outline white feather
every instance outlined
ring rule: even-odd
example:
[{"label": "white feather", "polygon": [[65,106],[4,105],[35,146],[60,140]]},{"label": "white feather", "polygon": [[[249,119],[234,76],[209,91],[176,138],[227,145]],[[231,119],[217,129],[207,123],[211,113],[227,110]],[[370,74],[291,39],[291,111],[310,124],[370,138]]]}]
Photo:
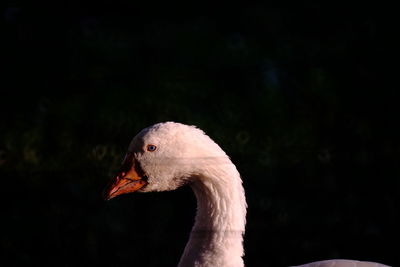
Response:
[{"label": "white feather", "polygon": [[[243,248],[243,236],[245,229],[247,204],[241,178],[235,166],[221,148],[202,131],[195,127],[173,122],[167,122],[154,125],[143,130],[132,140],[129,149],[135,156],[148,178],[148,185],[141,189],[141,192],[173,190],[184,184],[189,184],[195,193],[197,200],[197,212],[194,225],[191,232],[189,240],[179,263],[179,267],[237,267],[244,266],[242,257],[244,253]],[[345,260],[326,260],[299,266],[305,267],[381,267],[386,266],[378,263]],[[148,144],[157,145],[157,150],[153,152],[145,151]]]}]

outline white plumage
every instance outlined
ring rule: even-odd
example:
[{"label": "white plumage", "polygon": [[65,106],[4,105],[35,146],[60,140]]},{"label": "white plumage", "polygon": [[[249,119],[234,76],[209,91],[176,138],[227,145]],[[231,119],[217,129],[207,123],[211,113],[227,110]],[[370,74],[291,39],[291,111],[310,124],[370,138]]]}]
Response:
[{"label": "white plumage", "polygon": [[[137,191],[141,192],[174,190],[180,186],[187,184],[193,189],[197,199],[197,214],[189,239],[179,263],[181,267],[195,266],[200,267],[235,267],[244,266],[243,259],[243,236],[245,229],[247,207],[241,178],[235,166],[221,148],[202,131],[195,127],[173,122],[167,122],[154,125],[143,130],[135,136],[130,145],[123,166],[106,191],[106,198],[109,199],[121,194]],[[300,265],[304,267],[382,267],[386,265],[376,263],[345,260],[329,260]]]},{"label": "white plumage", "polygon": [[340,259],[336,259],[334,260],[326,260],[314,262],[298,266],[292,266],[295,267],[387,267],[389,266],[385,265],[379,263],[363,261],[349,260]]}]

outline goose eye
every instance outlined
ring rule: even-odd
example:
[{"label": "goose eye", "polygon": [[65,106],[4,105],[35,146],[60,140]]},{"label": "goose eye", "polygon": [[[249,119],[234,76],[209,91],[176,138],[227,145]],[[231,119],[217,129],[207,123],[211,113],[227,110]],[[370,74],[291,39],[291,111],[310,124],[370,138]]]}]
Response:
[{"label": "goose eye", "polygon": [[147,151],[148,151],[152,152],[156,150],[158,148],[154,145],[147,145]]}]

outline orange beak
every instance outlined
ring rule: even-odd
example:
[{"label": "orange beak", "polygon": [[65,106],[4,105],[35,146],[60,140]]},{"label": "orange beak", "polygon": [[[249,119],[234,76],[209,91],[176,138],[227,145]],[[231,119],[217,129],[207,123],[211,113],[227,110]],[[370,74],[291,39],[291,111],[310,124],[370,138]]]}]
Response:
[{"label": "orange beak", "polygon": [[134,159],[134,155],[132,153],[128,153],[125,158],[120,169],[115,177],[111,181],[104,191],[104,197],[107,201],[119,195],[123,194],[137,191],[143,187],[148,184],[147,179],[138,162]]}]

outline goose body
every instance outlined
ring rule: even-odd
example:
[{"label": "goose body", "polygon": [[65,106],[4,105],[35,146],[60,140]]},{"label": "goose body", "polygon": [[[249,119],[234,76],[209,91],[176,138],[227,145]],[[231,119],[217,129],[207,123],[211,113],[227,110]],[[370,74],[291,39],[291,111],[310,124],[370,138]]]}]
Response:
[{"label": "goose body", "polygon": [[336,259],[334,260],[328,260],[318,261],[302,265],[296,266],[292,266],[295,267],[389,267],[389,266],[374,262],[362,261],[350,260],[340,259]]},{"label": "goose body", "polygon": [[[223,150],[201,130],[195,127],[173,122],[165,122],[156,124],[144,129],[133,138],[120,170],[105,191],[105,198],[110,199],[118,195],[131,192],[170,191],[187,184],[192,188],[197,200],[197,212],[194,225],[178,266],[183,267],[215,267],[237,267],[244,266],[243,259],[243,236],[245,229],[247,207],[241,178],[235,166]],[[326,260],[299,266],[306,267],[382,267],[386,265],[376,263],[345,260]]]}]

